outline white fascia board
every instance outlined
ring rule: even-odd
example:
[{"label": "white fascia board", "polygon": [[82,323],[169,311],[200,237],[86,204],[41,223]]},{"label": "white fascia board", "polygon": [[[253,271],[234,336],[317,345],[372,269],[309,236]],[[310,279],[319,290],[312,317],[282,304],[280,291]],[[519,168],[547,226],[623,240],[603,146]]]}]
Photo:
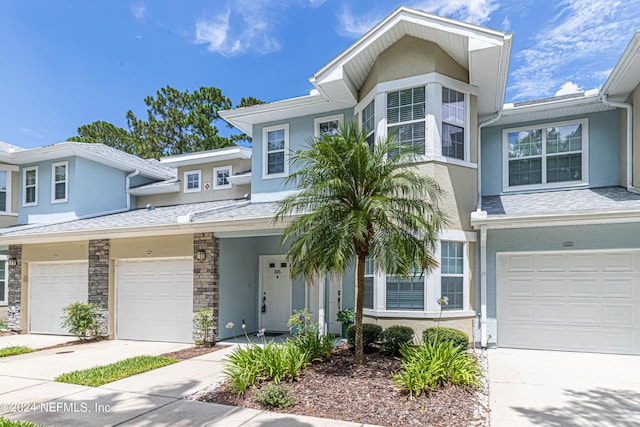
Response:
[{"label": "white fascia board", "polygon": [[132,188],[128,190],[128,193],[135,196],[139,196],[160,194],[171,193],[175,193],[180,191],[180,182],[176,181],[168,184],[155,185],[147,188],[143,187],[139,188]]},{"label": "white fascia board", "polygon": [[[637,81],[639,79],[637,75],[631,76],[628,75],[627,71],[636,61],[640,61],[640,29],[634,35],[608,77],[606,81],[600,90],[600,96],[609,95],[616,93],[617,86],[626,78],[633,78]],[[625,92],[622,97],[621,101],[625,101],[630,93]]]},{"label": "white fascia board", "polygon": [[252,175],[251,173],[245,173],[247,174],[236,175],[230,176],[228,179],[229,183],[236,185],[251,184]]},{"label": "white fascia board", "polygon": [[177,167],[231,160],[240,159],[251,159],[251,149],[249,148],[238,146],[215,150],[191,153],[161,158],[159,163],[173,167]]},{"label": "white fascia board", "polygon": [[636,209],[628,210],[610,211],[597,211],[577,213],[573,212],[558,214],[517,215],[494,217],[489,216],[484,219],[477,215],[472,215],[471,220],[471,224],[477,231],[483,224],[489,229],[503,229],[520,228],[543,227],[594,224],[604,224],[631,223],[640,222],[640,210]]}]

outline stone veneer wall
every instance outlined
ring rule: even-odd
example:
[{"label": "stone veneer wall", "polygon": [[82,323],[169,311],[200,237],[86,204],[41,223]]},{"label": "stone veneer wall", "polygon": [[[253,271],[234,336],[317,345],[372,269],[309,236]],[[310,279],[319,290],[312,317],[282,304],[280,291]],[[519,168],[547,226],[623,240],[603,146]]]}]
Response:
[{"label": "stone veneer wall", "polygon": [[[195,233],[193,237],[194,242],[193,287],[193,310],[194,314],[205,308],[212,308],[216,321],[216,325],[213,332],[217,338],[218,327],[217,323],[218,319],[219,295],[219,246],[218,239],[214,237],[213,233]],[[206,254],[206,259],[200,262],[194,257],[199,250],[204,250]],[[194,340],[201,338],[195,332],[195,324],[194,327]]]},{"label": "stone veneer wall", "polygon": [[108,239],[102,239],[100,240],[90,240],[88,247],[88,258],[89,262],[88,271],[88,302],[92,303],[98,306],[99,321],[100,329],[100,335],[105,336],[108,334],[108,312],[109,268],[109,258],[110,244]]},{"label": "stone veneer wall", "polygon": [[21,331],[21,296],[22,274],[22,245],[10,245],[9,247],[8,254],[9,258],[17,258],[17,266],[8,266],[8,313],[7,311],[8,329],[16,331]]}]

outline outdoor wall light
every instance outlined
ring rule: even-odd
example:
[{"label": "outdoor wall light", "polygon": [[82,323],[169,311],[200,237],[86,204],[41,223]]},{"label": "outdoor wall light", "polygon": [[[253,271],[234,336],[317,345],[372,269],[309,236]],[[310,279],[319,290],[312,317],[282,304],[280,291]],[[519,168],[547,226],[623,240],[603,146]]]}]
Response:
[{"label": "outdoor wall light", "polygon": [[9,266],[17,266],[18,262],[17,258],[13,257],[14,258],[9,258],[8,261]]},{"label": "outdoor wall light", "polygon": [[206,258],[206,251],[204,250],[198,250],[196,253],[195,258],[199,261],[204,261]]}]

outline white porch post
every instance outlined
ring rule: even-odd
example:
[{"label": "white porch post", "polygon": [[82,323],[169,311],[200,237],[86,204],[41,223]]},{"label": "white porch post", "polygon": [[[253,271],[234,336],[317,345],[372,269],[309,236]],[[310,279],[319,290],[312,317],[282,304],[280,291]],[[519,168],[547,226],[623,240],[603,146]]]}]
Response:
[{"label": "white porch post", "polygon": [[327,276],[326,274],[318,279],[318,285],[319,283],[318,289],[319,293],[318,298],[318,323],[319,331],[320,335],[324,335],[326,327],[325,316],[325,292]]}]

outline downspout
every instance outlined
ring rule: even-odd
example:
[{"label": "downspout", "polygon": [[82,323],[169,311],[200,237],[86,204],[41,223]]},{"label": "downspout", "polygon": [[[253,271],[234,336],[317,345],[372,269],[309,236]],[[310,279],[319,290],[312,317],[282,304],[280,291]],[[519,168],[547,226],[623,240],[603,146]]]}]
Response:
[{"label": "downspout", "polygon": [[[481,225],[480,230],[480,321],[481,348],[487,348],[487,343],[487,279],[486,264],[487,266],[486,245],[487,230],[486,225]],[[481,178],[482,180],[481,166],[482,150],[481,152],[482,132],[483,128],[499,120],[504,110],[500,109],[493,118],[487,120],[479,124],[478,128],[477,169],[477,215],[482,211],[482,189]]]},{"label": "downspout", "polygon": [[126,175],[125,183],[126,205],[126,209],[128,212],[131,208],[131,194],[129,193],[130,187],[131,189],[130,184],[131,178],[132,178],[140,174],[139,170],[135,169],[132,173]]}]

